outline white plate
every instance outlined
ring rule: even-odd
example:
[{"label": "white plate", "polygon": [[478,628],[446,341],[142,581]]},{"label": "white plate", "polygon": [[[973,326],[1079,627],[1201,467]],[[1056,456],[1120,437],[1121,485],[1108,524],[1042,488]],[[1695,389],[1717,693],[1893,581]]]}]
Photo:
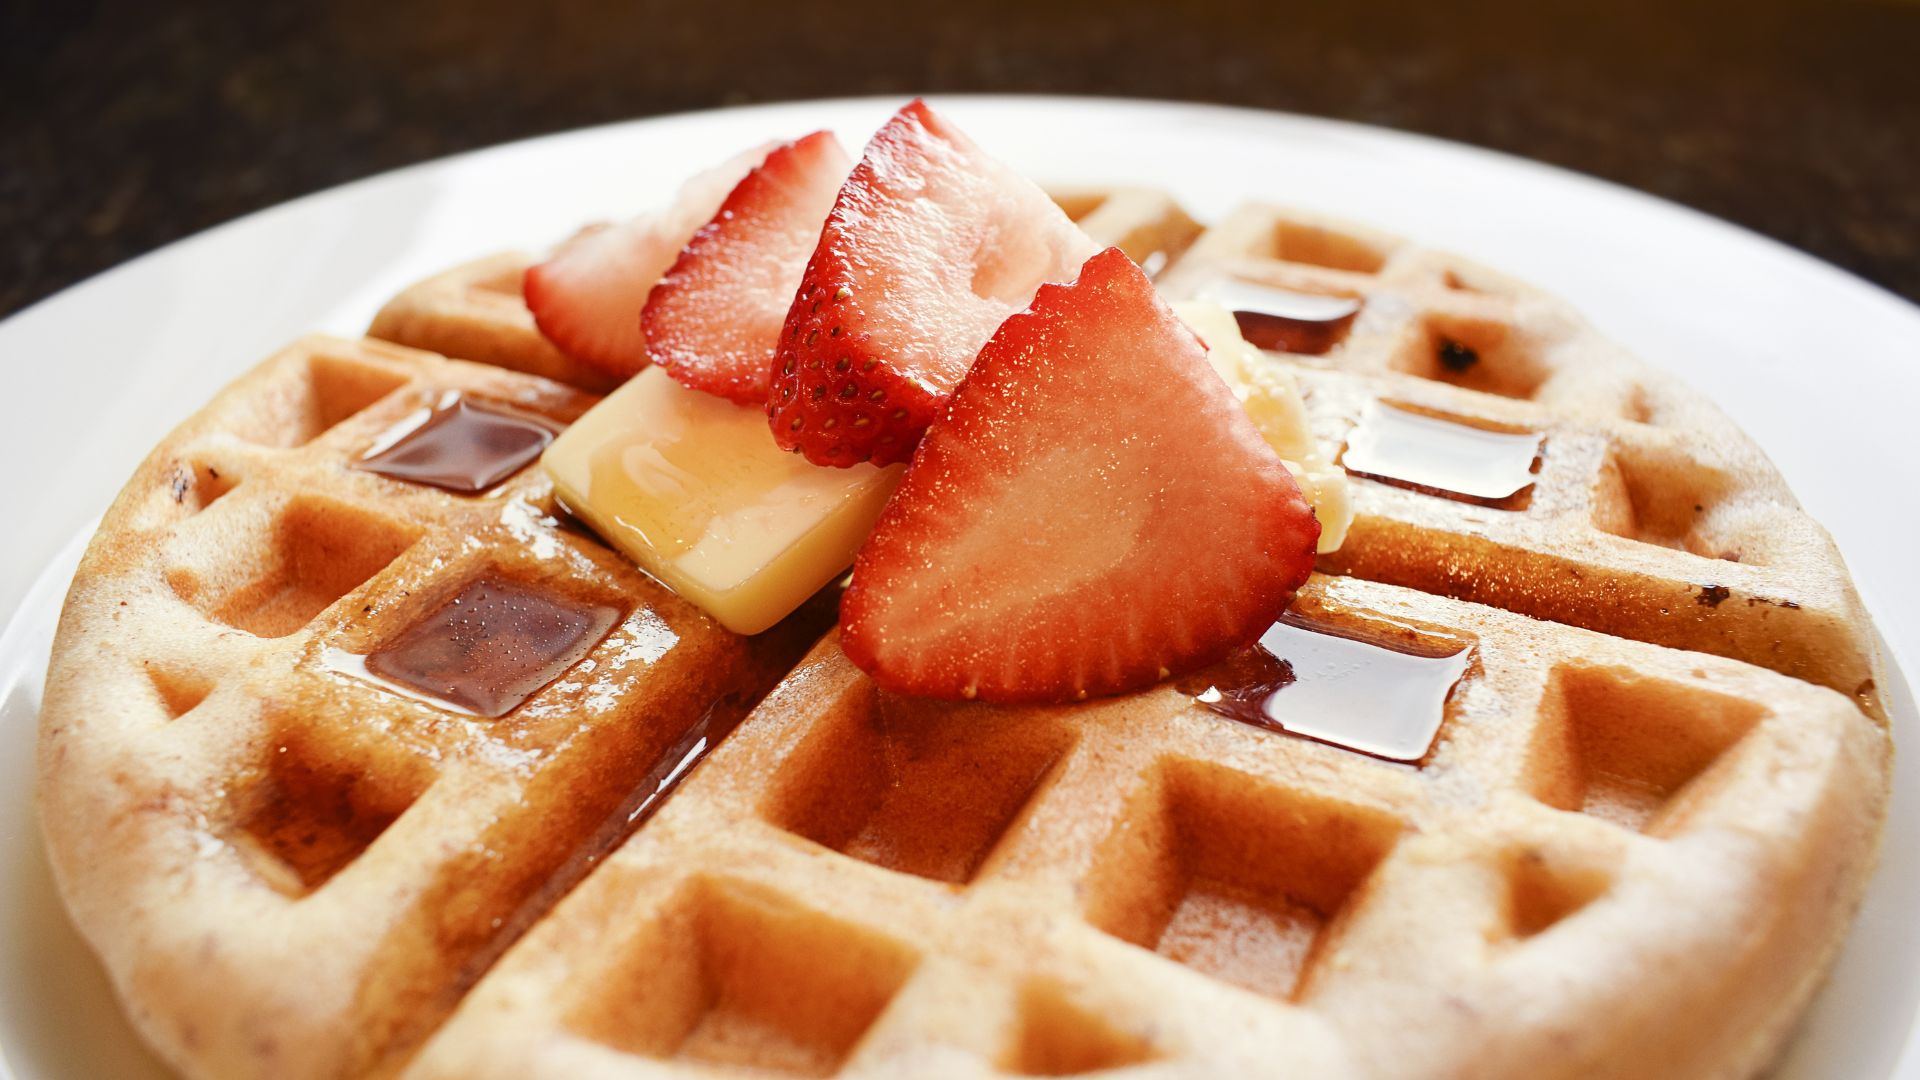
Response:
[{"label": "white plate", "polygon": [[[0,978],[0,1048],[11,1074],[24,1078],[149,1076],[154,1066],[137,1047],[51,894],[28,801],[35,716],[53,623],[85,531],[149,448],[223,384],[283,343],[311,328],[358,333],[384,298],[426,273],[501,247],[540,248],[590,218],[623,215],[663,201],[686,174],[762,140],[828,126],[856,148],[900,101],[876,99],[757,107],[663,118],[552,136],[401,170],[258,213],[129,263],[0,323],[0,456],[14,472],[0,540],[0,612],[17,610],[0,643]],[[989,149],[1041,181],[1129,181],[1167,187],[1205,221],[1254,196],[1353,217],[1486,262],[1569,298],[1621,343],[1709,391],[1771,454],[1811,512],[1835,533],[1894,657],[1913,659],[1920,640],[1920,576],[1911,569],[1920,467],[1911,412],[1920,399],[1920,309],[1799,253],[1694,212],[1563,171],[1454,144],[1343,123],[1207,106],[1055,98],[961,97],[935,102]],[[1884,861],[1845,956],[1778,1076],[1796,1080],[1920,1076],[1920,951],[1909,921],[1920,908],[1920,765],[1902,753]],[[1889,687],[1899,740],[1920,732],[1912,698],[1896,674]]]}]

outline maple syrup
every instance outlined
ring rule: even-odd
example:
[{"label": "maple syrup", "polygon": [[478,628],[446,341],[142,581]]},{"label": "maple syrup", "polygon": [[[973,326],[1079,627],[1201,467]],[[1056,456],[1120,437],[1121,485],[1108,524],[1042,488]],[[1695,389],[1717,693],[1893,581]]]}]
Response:
[{"label": "maple syrup", "polygon": [[507,580],[484,577],[475,579],[432,613],[364,657],[330,649],[323,662],[332,670],[365,678],[404,696],[452,705],[460,711],[491,718],[507,714],[584,657],[611,630],[620,617],[619,609],[608,605],[581,603]]},{"label": "maple syrup", "polygon": [[1308,738],[1392,761],[1417,762],[1426,756],[1443,720],[1445,704],[1467,670],[1472,647],[1458,642],[1412,644],[1352,628],[1319,622],[1289,612],[1276,622],[1252,649],[1178,688],[1194,693],[1197,704],[1238,722]]},{"label": "maple syrup", "polygon": [[1296,292],[1230,278],[1213,283],[1204,290],[1203,298],[1231,309],[1244,339],[1259,349],[1306,355],[1323,355],[1344,340],[1363,302],[1355,298]]},{"label": "maple syrup", "polygon": [[431,408],[418,410],[386,431],[354,466],[359,469],[410,482],[428,485],[463,494],[478,494],[496,486],[535,460],[556,436],[559,427],[546,419],[467,397],[457,391],[449,391]]},{"label": "maple syrup", "polygon": [[1544,440],[1540,433],[1493,430],[1380,401],[1372,402],[1349,434],[1340,461],[1349,473],[1464,501],[1495,503],[1511,499],[1532,486],[1536,479]]},{"label": "maple syrup", "polygon": [[630,832],[646,822],[686,776],[738,722],[738,713],[723,717],[722,703],[716,703],[664,751],[636,788],[634,797],[623,811],[624,828]]}]

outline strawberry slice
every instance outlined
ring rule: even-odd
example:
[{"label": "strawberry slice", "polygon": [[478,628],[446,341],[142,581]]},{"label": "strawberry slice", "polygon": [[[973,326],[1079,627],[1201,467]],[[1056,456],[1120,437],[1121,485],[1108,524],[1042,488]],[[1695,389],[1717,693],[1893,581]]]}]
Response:
[{"label": "strawberry slice", "polygon": [[857,559],[842,605],[841,645],[882,687],[923,696],[1001,701],[1063,701],[1136,689],[1221,659],[1253,641],[1275,621],[1310,574],[1320,526],[1292,477],[1210,365],[1200,342],[1158,297],[1143,273],[1116,248],[1090,258],[1073,284],[1041,286],[1030,308],[1001,325],[933,424]]},{"label": "strawberry slice", "polygon": [[590,225],[559,246],[548,260],[528,268],[523,279],[524,298],[541,332],[566,354],[618,378],[627,378],[647,365],[647,348],[639,316],[648,294],[697,229],[714,215],[727,195],[748,171],[765,157],[774,143],[754,148],[684,182],[670,207],[620,223]]},{"label": "strawberry slice", "polygon": [[1001,321],[1028,304],[1040,282],[1066,280],[1097,248],[1038,187],[987,154],[918,99],[900,110],[873,138],[838,195],[790,308],[773,370],[769,411],[776,441],[817,464],[847,466],[869,460],[879,464],[907,460],[925,427]]},{"label": "strawberry slice", "polygon": [[647,299],[643,319],[649,356],[683,385],[758,407],[767,403],[773,354],[795,292],[826,217],[852,164],[833,134],[822,130],[776,149],[732,190],[712,220],[699,229]]}]

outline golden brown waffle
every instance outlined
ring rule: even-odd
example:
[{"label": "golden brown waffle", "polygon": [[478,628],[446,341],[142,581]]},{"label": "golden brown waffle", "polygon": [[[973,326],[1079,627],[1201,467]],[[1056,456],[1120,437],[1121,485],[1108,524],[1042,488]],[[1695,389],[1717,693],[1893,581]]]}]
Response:
[{"label": "golden brown waffle", "polygon": [[1342,447],[1374,401],[1392,402],[1483,429],[1544,435],[1535,481],[1526,491],[1502,500],[1467,500],[1356,475],[1352,492],[1357,515],[1345,546],[1320,560],[1321,570],[1385,581],[1626,637],[1745,660],[1853,695],[1870,714],[1885,718],[1875,687],[1877,656],[1867,618],[1832,539],[1799,506],[1765,455],[1716,408],[1672,378],[1649,369],[1600,336],[1562,301],[1484,268],[1352,224],[1259,204],[1244,206],[1197,241],[1159,282],[1171,296],[1216,296],[1223,281],[1361,301],[1357,315],[1307,344],[1315,352],[1285,354],[1304,386],[1317,435]]},{"label": "golden brown waffle", "polygon": [[618,381],[565,354],[542,335],[524,301],[524,272],[536,260],[520,252],[505,252],[468,262],[410,286],[381,308],[367,332],[372,337],[537,375],[602,393]]},{"label": "golden brown waffle", "polygon": [[1100,187],[1056,187],[1048,190],[1053,199],[1089,237],[1101,246],[1117,246],[1151,275],[1172,264],[1203,231],[1168,194],[1154,189],[1140,187],[1108,186]]},{"label": "golden brown waffle", "polygon": [[742,1066],[803,1075],[1058,1075],[1147,1063],[1152,1075],[1513,1078],[1748,1075],[1770,1059],[1838,943],[1870,865],[1884,808],[1886,736],[1841,695],[1747,665],[1622,640],[1356,579],[1317,578],[1299,605],[1311,620],[1472,644],[1474,661],[1447,706],[1438,745],[1419,767],[1393,764],[1214,716],[1176,686],[1084,707],[1025,709],[929,703],[880,693],[828,640],[747,720],[653,820],[501,962],[415,1062],[411,1077],[652,1076],[661,1066]]},{"label": "golden brown waffle", "polygon": [[[735,638],[550,513],[552,494],[536,469],[467,497],[353,468],[396,424],[453,390],[565,424],[594,399],[542,379],[371,341],[303,340],[230,388],[158,447],[110,511],[77,576],[55,647],[40,744],[40,805],[61,891],[144,1035],[190,1076],[679,1076],[727,1065],[798,1075],[1060,1075],[1137,1064],[1141,1075],[1600,1077],[1751,1075],[1771,1060],[1837,948],[1868,876],[1885,811],[1888,747],[1872,688],[1870,633],[1838,558],[1752,445],[1708,404],[1606,345],[1558,303],[1495,274],[1364,230],[1255,207],[1201,236],[1165,196],[1114,188],[1066,207],[1101,241],[1174,259],[1160,280],[1171,294],[1205,293],[1222,275],[1365,300],[1356,316],[1316,329],[1323,355],[1289,354],[1320,435],[1339,447],[1381,399],[1485,427],[1544,435],[1537,475],[1521,495],[1473,502],[1355,477],[1359,521],[1297,605],[1303,619],[1411,648],[1469,649],[1429,751],[1400,764],[1216,714],[1201,692],[1268,676],[1251,655],[1140,695],[1055,709],[944,704],[882,695],[826,639],[728,736],[727,731],[825,627],[830,595],[760,639]],[[348,659],[401,643],[482,578],[621,617],[584,659],[500,719],[467,716],[375,686]],[[418,285],[383,311],[376,329],[557,376],[515,293],[524,260],[505,256]],[[727,741],[667,800],[655,796],[722,735]]]},{"label": "golden brown waffle", "polygon": [[[540,375],[598,392],[612,388],[606,376],[564,354],[540,333],[525,305],[522,284],[524,272],[535,260],[524,253],[505,252],[467,263],[410,286],[382,307],[368,330],[370,337]],[[1064,189],[1054,192],[1055,199],[1098,244],[1119,246],[1149,270],[1168,264],[1199,234],[1200,229],[1168,195],[1148,188],[1114,187]]]},{"label": "golden brown waffle", "polygon": [[[551,382],[377,343],[310,337],[233,385],[156,449],[108,513],[80,568],[60,626],[44,707],[39,797],[60,890],[144,1034],[166,1060],[189,1075],[336,1076],[379,1070],[424,1037],[498,952],[616,837],[653,776],[677,761],[690,732],[717,738],[811,644],[826,620],[806,614],[755,640],[733,636],[605,549],[548,518],[549,486],[536,466],[485,497],[464,497],[348,467],[381,432],[450,389],[566,422],[593,400]],[[484,577],[619,610],[619,624],[568,674],[501,721],[456,715],[329,669],[330,649],[362,655],[446,604],[465,584]]]}]

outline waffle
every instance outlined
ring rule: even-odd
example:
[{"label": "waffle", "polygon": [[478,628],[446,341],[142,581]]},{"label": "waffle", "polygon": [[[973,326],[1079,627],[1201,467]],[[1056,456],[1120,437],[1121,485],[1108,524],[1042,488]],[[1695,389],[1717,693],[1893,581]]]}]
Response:
[{"label": "waffle", "polygon": [[1523,492],[1497,500],[1459,499],[1354,472],[1355,519],[1347,544],[1319,561],[1322,571],[1389,582],[1625,637],[1744,660],[1854,696],[1869,714],[1884,719],[1869,621],[1832,539],[1799,506],[1765,455],[1720,411],[1676,380],[1645,366],[1599,335],[1563,302],[1502,275],[1372,230],[1310,214],[1256,204],[1242,207],[1199,239],[1158,283],[1170,296],[1216,295],[1222,282],[1248,282],[1292,293],[1355,299],[1360,308],[1348,321],[1298,344],[1313,351],[1283,354],[1303,385],[1317,434],[1331,446],[1345,446],[1370,406],[1381,400],[1477,428],[1542,435],[1535,478]]},{"label": "waffle", "polygon": [[612,856],[489,976],[415,1062],[417,1077],[648,1076],[653,1062],[861,1076],[1061,1075],[1142,1064],[1156,1075],[1582,1077],[1747,1075],[1769,1060],[1835,946],[1876,841],[1886,760],[1883,734],[1840,695],[1739,663],[1643,645],[1356,579],[1316,578],[1298,605],[1309,617],[1472,642],[1475,665],[1449,703],[1438,747],[1418,766],[1394,765],[1213,716],[1183,691],[1229,671],[1094,706],[1025,709],[933,704],[884,695],[828,640],[761,706],[641,834]]},{"label": "waffle", "polygon": [[[370,337],[548,377],[595,392],[605,392],[613,385],[606,375],[565,355],[541,335],[525,305],[522,289],[524,271],[537,260],[525,253],[503,252],[460,265],[408,287],[381,308],[368,330]],[[1052,191],[1055,201],[1099,244],[1118,246],[1151,271],[1167,265],[1199,235],[1200,228],[1168,195],[1151,189],[1121,186],[1064,188]]]},{"label": "waffle", "polygon": [[[143,1033],[169,1063],[191,1075],[338,1076],[375,1071],[416,1044],[500,950],[622,832],[636,805],[686,752],[685,740],[720,736],[826,628],[832,609],[814,607],[754,640],[732,635],[593,541],[547,516],[550,490],[539,469],[524,470],[487,498],[464,497],[348,467],[382,432],[451,390],[566,423],[594,400],[555,383],[378,343],[314,337],[295,344],[232,386],[155,450],[108,513],[82,564],[62,618],[42,716],[40,808],[58,883]],[[501,720],[456,715],[342,673],[329,657],[362,654],[446,605],[474,580],[499,581],[619,612],[618,624],[568,674]]]},{"label": "waffle", "polygon": [[381,307],[367,333],[373,337],[545,377],[602,394],[618,381],[562,352],[542,335],[524,302],[523,283],[525,270],[537,260],[522,252],[503,252],[468,262],[412,285]]},{"label": "waffle", "polygon": [[1100,245],[1119,247],[1152,277],[1179,257],[1203,231],[1168,194],[1147,187],[1099,186],[1075,187],[1058,186],[1047,189],[1051,197],[1090,238]]},{"label": "waffle", "polygon": [[[1432,696],[1438,727],[1397,761],[1234,713],[1239,691],[1297,677],[1257,651],[1127,698],[1040,709],[932,702],[881,693],[837,648],[831,588],[766,635],[731,635],[567,522],[538,468],[488,479],[469,495],[370,471],[457,393],[536,426],[563,426],[596,400],[553,357],[513,298],[525,259],[502,255],[408,289],[374,323],[383,334],[488,360],[478,365],[387,342],[306,338],[244,377],[157,447],[102,522],[63,613],[43,710],[38,797],[58,886],[142,1034],[188,1076],[693,1076],[731,1068],[781,1075],[1062,1075],[1136,1065],[1140,1074],[1353,1077],[1751,1076],[1771,1061],[1838,948],[1871,869],[1886,808],[1889,751],[1867,625],[1837,555],[1755,449],[1712,407],[1605,344],[1558,303],[1490,272],[1365,230],[1256,206],[1203,233],[1164,195],[1118,188],[1056,196],[1097,238],[1159,263],[1168,294],[1207,297],[1230,277],[1358,301],[1347,315],[1294,326],[1282,363],[1305,388],[1316,432],[1356,462],[1357,433],[1383,403],[1473,429],[1541,437],[1521,491],[1485,498],[1354,475],[1354,529],[1295,604],[1294,631],[1449,667]],[[457,633],[463,606],[553,610],[555,681],[472,688],[457,712],[396,685],[374,658],[416,655],[422,626]]]}]

